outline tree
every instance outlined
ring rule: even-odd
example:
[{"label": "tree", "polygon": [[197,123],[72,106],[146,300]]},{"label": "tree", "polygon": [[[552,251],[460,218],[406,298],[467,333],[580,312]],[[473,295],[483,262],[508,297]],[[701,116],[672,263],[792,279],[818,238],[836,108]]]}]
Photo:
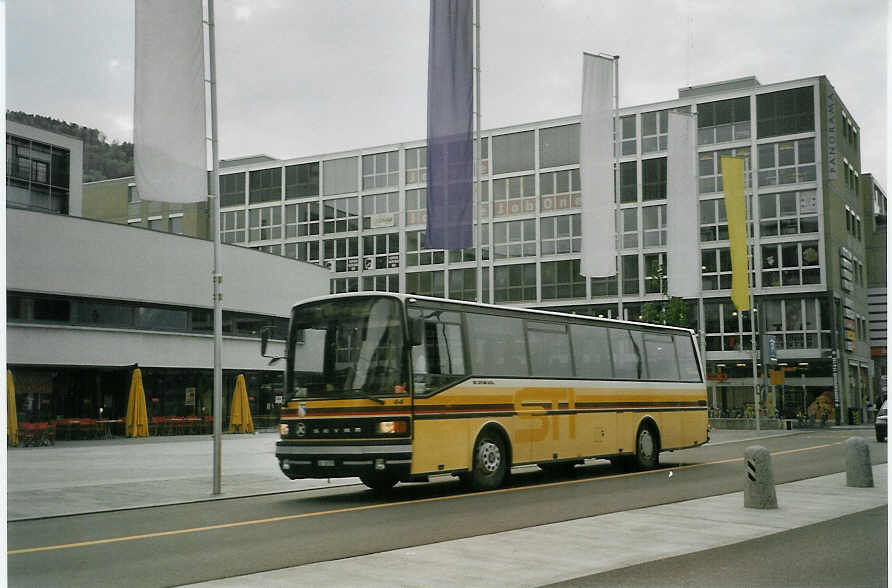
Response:
[{"label": "tree", "polygon": [[665,275],[662,264],[654,261],[649,268],[647,279],[655,281],[659,284],[662,300],[643,303],[641,315],[643,322],[683,327],[688,327],[687,312],[687,307],[683,299],[678,297],[670,297],[665,290]]}]

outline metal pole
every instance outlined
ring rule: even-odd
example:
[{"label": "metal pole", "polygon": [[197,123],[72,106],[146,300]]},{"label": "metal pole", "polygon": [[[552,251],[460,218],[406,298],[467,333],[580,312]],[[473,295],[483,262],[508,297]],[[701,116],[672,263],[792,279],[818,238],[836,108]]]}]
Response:
[{"label": "metal pole", "polygon": [[754,242],[751,249],[750,239],[752,238],[750,232],[750,198],[744,190],[745,208],[745,222],[747,238],[747,252],[748,256],[747,275],[751,324],[751,338],[753,383],[754,405],[754,413],[756,432],[760,431],[758,375],[757,364],[757,334],[756,323],[758,319],[754,300],[753,285],[750,283],[752,274],[754,270]]},{"label": "metal pole", "polygon": [[623,320],[623,274],[622,270],[623,260],[622,252],[623,238],[622,212],[620,206],[620,184],[619,161],[620,130],[618,113],[619,107],[618,93],[619,83],[619,55],[614,55],[614,152],[615,208],[615,220],[617,260],[617,274],[618,318]]},{"label": "metal pole", "polygon": [[212,279],[213,283],[214,355],[213,438],[214,455],[213,460],[213,495],[221,494],[222,404],[223,404],[222,391],[222,273],[220,231],[220,208],[218,194],[218,150],[215,46],[214,0],[208,0],[208,29],[211,115],[212,174],[209,192],[212,207],[213,251],[214,265]]},{"label": "metal pole", "polygon": [[483,284],[482,268],[481,219],[482,191],[482,148],[481,125],[480,53],[480,0],[475,0],[475,18],[474,22],[475,34],[475,82],[476,104],[476,142],[477,146],[476,155],[477,190],[476,215],[477,219],[474,238],[476,245],[476,301],[480,303],[484,302],[482,298]]}]

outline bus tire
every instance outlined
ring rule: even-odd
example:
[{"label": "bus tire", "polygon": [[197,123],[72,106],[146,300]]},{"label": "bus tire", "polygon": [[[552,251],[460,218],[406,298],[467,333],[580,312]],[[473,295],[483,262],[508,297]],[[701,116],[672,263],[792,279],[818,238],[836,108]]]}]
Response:
[{"label": "bus tire", "polygon": [[385,493],[393,488],[398,481],[395,477],[385,474],[365,474],[359,476],[362,483],[377,493]]},{"label": "bus tire", "polygon": [[495,489],[503,483],[508,469],[506,445],[501,435],[494,431],[489,430],[481,432],[475,444],[472,470],[470,474],[471,488],[478,491]]},{"label": "bus tire", "polygon": [[657,467],[659,463],[659,444],[656,432],[652,424],[644,424],[639,428],[636,445],[636,451],[634,459],[635,468],[640,471],[651,470]]}]

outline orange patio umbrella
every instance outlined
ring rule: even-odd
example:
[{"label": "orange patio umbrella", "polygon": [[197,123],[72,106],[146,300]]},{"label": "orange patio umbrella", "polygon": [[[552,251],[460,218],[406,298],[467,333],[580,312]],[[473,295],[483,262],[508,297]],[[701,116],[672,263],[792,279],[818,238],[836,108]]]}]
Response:
[{"label": "orange patio umbrella", "polygon": [[236,384],[230,405],[230,417],[229,432],[254,433],[254,428],[246,388],[245,379],[243,374],[239,374],[237,378]]},{"label": "orange patio umbrella", "polygon": [[14,381],[11,370],[7,370],[7,436],[9,445],[18,446],[18,431],[17,416]]},{"label": "orange patio umbrella", "polygon": [[148,424],[145,395],[142,382],[141,370],[137,367],[133,372],[128,402],[127,414],[125,424],[127,437],[148,437]]}]

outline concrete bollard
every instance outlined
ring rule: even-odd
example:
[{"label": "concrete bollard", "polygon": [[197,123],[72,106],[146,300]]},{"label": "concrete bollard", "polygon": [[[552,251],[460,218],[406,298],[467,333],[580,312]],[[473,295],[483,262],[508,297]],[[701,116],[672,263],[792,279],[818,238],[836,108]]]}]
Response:
[{"label": "concrete bollard", "polygon": [[874,486],[869,448],[865,439],[858,437],[851,437],[846,442],[846,479],[848,487],[856,487],[865,488]]},{"label": "concrete bollard", "polygon": [[773,509],[778,508],[770,452],[763,446],[749,446],[745,451],[745,473],[744,504],[745,508]]}]

